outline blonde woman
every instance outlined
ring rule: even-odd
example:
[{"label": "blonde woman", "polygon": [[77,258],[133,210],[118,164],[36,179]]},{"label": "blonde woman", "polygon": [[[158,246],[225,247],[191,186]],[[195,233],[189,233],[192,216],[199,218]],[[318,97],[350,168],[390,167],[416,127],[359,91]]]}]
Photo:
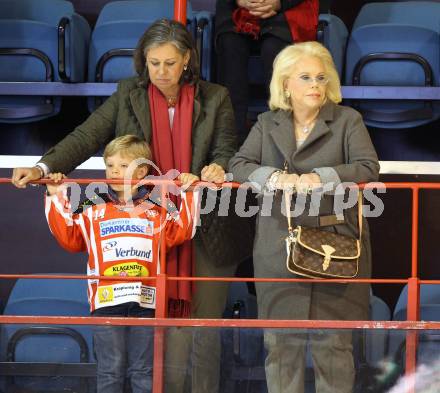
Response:
[{"label": "blonde woman", "polygon": [[[240,151],[231,159],[229,166],[235,180],[241,182],[252,181],[261,193],[294,187],[300,193],[315,187],[335,187],[342,182],[363,182],[376,181],[379,173],[378,159],[360,114],[353,109],[338,105],[341,100],[340,82],[330,54],[327,49],[317,42],[306,42],[287,47],[276,57],[270,88],[269,112],[261,114]],[[269,393],[304,393],[305,352],[308,340],[313,359],[316,393],[350,393],[353,389],[355,373],[352,351],[352,336],[350,331],[285,331],[267,330],[264,335],[267,354],[265,365]],[[258,310],[260,319],[366,320],[368,316],[369,286],[352,284],[268,283],[257,283]],[[284,240],[287,234],[287,219],[281,211],[282,192],[275,193],[271,213],[260,214],[257,219],[257,227],[253,256],[255,277],[287,278],[293,275],[286,270],[286,251]],[[344,210],[345,220],[343,224],[328,226],[324,229],[351,236],[358,236],[356,208]],[[371,273],[371,259],[368,228],[364,222],[359,277],[369,277]],[[321,196],[319,216],[334,216],[334,197],[330,192]],[[306,202],[304,214],[294,219],[294,224],[316,226],[316,217],[311,217]]]}]

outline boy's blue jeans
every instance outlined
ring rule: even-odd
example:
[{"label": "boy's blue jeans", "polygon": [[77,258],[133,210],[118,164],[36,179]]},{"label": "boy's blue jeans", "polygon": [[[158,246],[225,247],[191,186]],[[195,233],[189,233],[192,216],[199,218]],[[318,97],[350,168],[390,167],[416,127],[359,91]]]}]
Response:
[{"label": "boy's blue jeans", "polygon": [[[154,331],[152,327],[136,326],[112,326],[96,325],[94,329],[94,351],[97,362],[97,393],[122,393],[126,376],[131,385],[132,393],[146,393],[152,391],[153,358],[153,341]],[[101,308],[93,312],[93,316],[132,317],[140,317],[149,318],[154,317],[154,310],[140,307],[137,303],[127,303],[121,305]]]}]

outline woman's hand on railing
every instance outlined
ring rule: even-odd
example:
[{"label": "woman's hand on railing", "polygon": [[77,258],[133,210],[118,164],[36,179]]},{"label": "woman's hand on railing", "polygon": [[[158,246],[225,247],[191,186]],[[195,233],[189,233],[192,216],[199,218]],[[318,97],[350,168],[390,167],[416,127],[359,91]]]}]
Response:
[{"label": "woman's hand on railing", "polygon": [[293,192],[294,191],[299,178],[298,174],[293,174],[281,173],[276,177],[274,187],[276,190],[280,190]]},{"label": "woman's hand on railing", "polygon": [[217,183],[223,183],[225,180],[225,172],[223,168],[219,165],[215,163],[211,163],[210,165],[204,167],[201,172],[201,180],[203,181]]},{"label": "woman's hand on railing", "polygon": [[44,176],[42,171],[39,167],[36,166],[32,167],[22,167],[14,168],[11,180],[13,185],[14,185],[18,188],[26,188],[26,186],[29,182],[41,179]]},{"label": "woman's hand on railing", "polygon": [[318,174],[314,173],[306,173],[308,174],[304,174],[300,175],[296,184],[296,191],[300,193],[308,193],[312,191],[313,189],[322,187],[321,179],[320,178]]}]

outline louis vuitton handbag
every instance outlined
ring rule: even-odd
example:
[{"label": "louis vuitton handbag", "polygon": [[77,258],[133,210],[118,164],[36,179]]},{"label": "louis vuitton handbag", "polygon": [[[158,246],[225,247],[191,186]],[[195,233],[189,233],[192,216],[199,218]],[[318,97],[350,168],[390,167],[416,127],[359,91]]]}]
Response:
[{"label": "louis vuitton handbag", "polygon": [[286,262],[288,270],[294,274],[312,278],[355,278],[358,273],[358,267],[360,254],[361,250],[360,241],[362,233],[362,193],[359,191],[358,200],[358,210],[359,238],[354,238],[344,235],[326,231],[316,228],[301,226],[292,229],[290,213],[290,200],[291,194],[285,193],[286,212],[288,223],[288,229],[289,233],[286,238],[287,258]]}]

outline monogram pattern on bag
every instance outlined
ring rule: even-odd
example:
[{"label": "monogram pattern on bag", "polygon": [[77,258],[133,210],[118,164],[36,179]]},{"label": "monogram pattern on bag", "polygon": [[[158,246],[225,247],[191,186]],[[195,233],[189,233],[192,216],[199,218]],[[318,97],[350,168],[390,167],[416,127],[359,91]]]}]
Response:
[{"label": "monogram pattern on bag", "polygon": [[[297,274],[310,277],[325,278],[333,277],[336,278],[352,278],[356,277],[358,270],[359,245],[358,240],[350,237],[321,230],[314,228],[306,228],[302,227],[297,240],[293,245],[293,252],[291,250],[288,260],[288,267],[290,271]],[[328,245],[334,249],[329,260],[324,251],[322,245]]]},{"label": "monogram pattern on bag", "polygon": [[299,241],[307,247],[322,253],[324,252],[321,245],[325,244],[330,246],[337,250],[333,253],[333,257],[355,257],[358,253],[357,243],[356,240],[347,236],[321,230],[314,228],[308,228],[302,227]]}]

